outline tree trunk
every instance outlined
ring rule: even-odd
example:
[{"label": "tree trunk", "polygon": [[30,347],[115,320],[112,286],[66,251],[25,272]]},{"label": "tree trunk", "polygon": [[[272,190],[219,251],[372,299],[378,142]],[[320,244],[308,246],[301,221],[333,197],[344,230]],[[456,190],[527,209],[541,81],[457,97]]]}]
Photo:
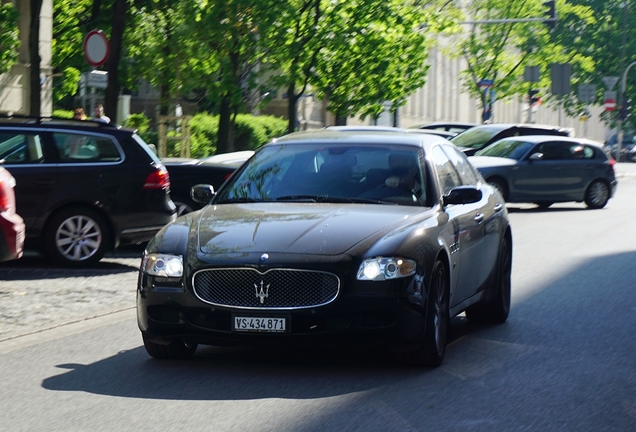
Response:
[{"label": "tree trunk", "polygon": [[226,95],[222,97],[220,104],[219,120],[219,124],[217,140],[217,149],[216,153],[226,153],[232,151],[231,134],[231,130],[232,126],[231,121],[231,116],[232,112],[231,108],[230,97]]},{"label": "tree trunk", "polygon": [[29,106],[29,115],[36,117],[40,117],[41,113],[41,98],[40,67],[41,59],[39,53],[40,16],[42,4],[42,0],[30,0],[30,7],[31,15],[28,42],[30,66],[29,81],[30,85]]},{"label": "tree trunk", "polygon": [[287,92],[288,100],[288,133],[291,133],[297,130],[298,126],[297,117],[297,105],[298,97],[295,93],[295,86],[293,83],[288,86]]},{"label": "tree trunk", "polygon": [[122,47],[122,43],[125,27],[125,23],[128,5],[127,0],[115,0],[113,7],[113,21],[110,44],[110,53],[106,64],[106,68],[108,72],[108,86],[105,93],[105,97],[104,106],[106,115],[110,117],[112,121],[116,121],[118,113],[118,99],[120,91],[118,72],[118,68],[120,60]]}]

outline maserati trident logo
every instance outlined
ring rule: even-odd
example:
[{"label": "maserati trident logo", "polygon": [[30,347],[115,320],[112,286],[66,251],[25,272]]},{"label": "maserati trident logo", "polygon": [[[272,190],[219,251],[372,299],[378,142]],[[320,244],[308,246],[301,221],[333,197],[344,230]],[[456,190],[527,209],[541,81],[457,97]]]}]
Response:
[{"label": "maserati trident logo", "polygon": [[255,290],[255,297],[259,299],[261,304],[264,304],[264,300],[268,297],[268,293],[270,285],[271,284],[267,284],[265,287],[263,280],[261,280],[260,285],[260,291],[258,284],[254,284]]}]

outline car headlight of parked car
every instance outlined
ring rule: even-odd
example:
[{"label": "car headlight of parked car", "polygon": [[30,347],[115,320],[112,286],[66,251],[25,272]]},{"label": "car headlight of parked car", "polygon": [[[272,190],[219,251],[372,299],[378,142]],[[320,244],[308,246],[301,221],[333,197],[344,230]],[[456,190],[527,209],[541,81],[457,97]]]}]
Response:
[{"label": "car headlight of parked car", "polygon": [[144,257],[141,268],[143,272],[149,275],[162,277],[175,278],[179,278],[183,276],[183,257],[179,255],[159,254],[151,253]]},{"label": "car headlight of parked car", "polygon": [[380,281],[407,277],[416,273],[416,262],[412,260],[400,258],[388,257],[366,258],[360,265],[357,275],[358,280]]}]

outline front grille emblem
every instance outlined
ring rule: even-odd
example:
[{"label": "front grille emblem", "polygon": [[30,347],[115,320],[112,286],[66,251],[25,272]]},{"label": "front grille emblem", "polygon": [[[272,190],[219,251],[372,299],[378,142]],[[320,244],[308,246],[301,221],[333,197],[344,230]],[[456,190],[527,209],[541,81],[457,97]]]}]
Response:
[{"label": "front grille emblem", "polygon": [[258,285],[254,283],[255,291],[255,297],[259,299],[261,304],[265,304],[264,303],[265,298],[268,298],[268,293],[270,285],[271,284],[267,284],[267,286],[264,286],[264,284],[263,280],[261,280],[260,285],[260,291]]}]

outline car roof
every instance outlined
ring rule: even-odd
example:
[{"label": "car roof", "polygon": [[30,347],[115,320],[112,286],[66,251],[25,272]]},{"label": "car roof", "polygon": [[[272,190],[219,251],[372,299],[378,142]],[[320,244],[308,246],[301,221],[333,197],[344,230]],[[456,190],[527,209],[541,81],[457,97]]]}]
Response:
[{"label": "car roof", "polygon": [[539,143],[551,141],[558,141],[576,144],[585,144],[595,146],[602,148],[603,144],[595,141],[583,138],[574,138],[562,136],[548,135],[526,135],[522,136],[509,137],[505,138],[495,142],[508,141],[525,141],[533,143]]},{"label": "car roof", "polygon": [[414,126],[410,126],[413,128],[430,128],[447,126],[456,127],[464,127],[471,128],[480,124],[471,122],[449,121],[436,121],[429,123],[421,124]]},{"label": "car roof", "polygon": [[477,125],[469,130],[490,129],[495,129],[502,130],[515,127],[521,128],[563,131],[565,132],[569,129],[558,126],[542,124],[528,123],[490,123],[486,124]]},{"label": "car roof", "polygon": [[320,129],[322,130],[297,132],[272,140],[268,145],[279,143],[299,144],[312,143],[335,144],[366,145],[375,145],[398,144],[418,146],[429,145],[437,143],[444,143],[449,144],[447,140],[434,134],[418,133],[409,133],[405,131],[400,131],[393,133],[381,133],[365,131],[359,131],[336,129]]},{"label": "car roof", "polygon": [[105,133],[115,133],[119,132],[134,133],[135,130],[122,127],[114,122],[107,123],[91,120],[80,120],[56,117],[38,117],[19,115],[4,116],[0,115],[0,127],[6,127],[29,128],[38,129],[44,127],[71,130],[87,131]]}]

